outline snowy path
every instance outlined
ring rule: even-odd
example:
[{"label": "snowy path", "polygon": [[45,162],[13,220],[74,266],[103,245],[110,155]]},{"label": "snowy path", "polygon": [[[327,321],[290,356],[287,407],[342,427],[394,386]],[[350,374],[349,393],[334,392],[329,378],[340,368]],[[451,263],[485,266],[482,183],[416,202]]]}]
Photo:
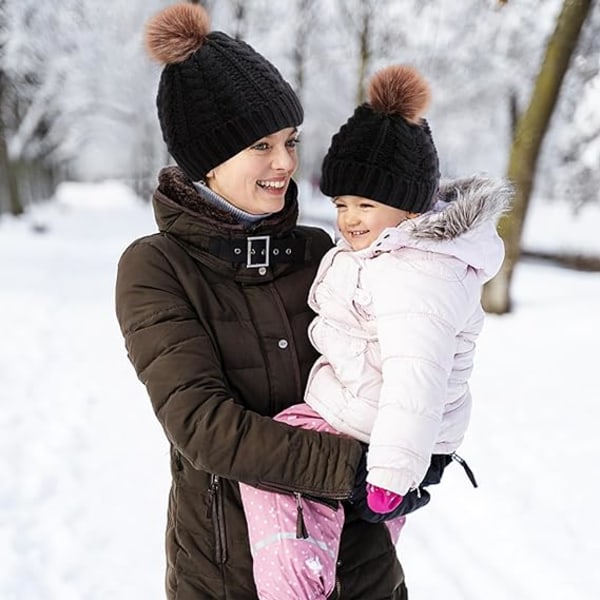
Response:
[{"label": "snowy path", "polygon": [[25,222],[0,228],[0,293],[2,342],[0,346],[1,448],[0,537],[0,598],[8,600],[66,600],[134,598],[160,598],[163,578],[162,534],[166,501],[167,469],[165,444],[144,392],[127,361],[115,319],[112,298],[116,260],[127,239],[136,232],[135,221],[139,220],[139,234],[152,229],[152,219],[125,198],[122,190],[101,189],[99,200],[109,204],[110,193],[117,193],[127,208],[108,211],[91,208],[82,214],[67,203],[58,213],[54,207],[42,208],[36,216],[50,227],[46,234],[33,234]]}]

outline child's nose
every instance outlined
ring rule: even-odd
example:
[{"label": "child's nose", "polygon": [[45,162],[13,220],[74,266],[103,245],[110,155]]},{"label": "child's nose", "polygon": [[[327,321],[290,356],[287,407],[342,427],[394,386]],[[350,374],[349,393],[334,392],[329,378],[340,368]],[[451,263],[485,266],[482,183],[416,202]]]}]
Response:
[{"label": "child's nose", "polygon": [[345,213],[346,223],[349,225],[355,225],[359,223],[360,221],[360,217],[358,213],[354,211],[350,210]]}]

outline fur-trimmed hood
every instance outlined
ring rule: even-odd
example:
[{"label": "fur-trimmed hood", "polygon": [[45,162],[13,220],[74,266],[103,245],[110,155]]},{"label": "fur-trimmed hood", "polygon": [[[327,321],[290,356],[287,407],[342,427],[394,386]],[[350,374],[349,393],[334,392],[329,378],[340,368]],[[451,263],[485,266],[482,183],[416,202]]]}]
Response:
[{"label": "fur-trimmed hood", "polygon": [[[403,222],[395,228],[386,229],[370,247],[358,253],[363,256],[367,257],[404,248],[412,248],[456,257],[472,267],[480,271],[483,279],[488,280],[496,274],[504,260],[504,245],[496,230],[497,222],[501,215],[509,209],[513,194],[513,189],[510,183],[505,179],[474,176],[467,178],[442,181],[438,194],[439,198],[432,210],[417,217]],[[339,245],[341,249],[349,249],[342,240]]]},{"label": "fur-trimmed hood", "polygon": [[437,240],[451,240],[482,224],[489,222],[496,224],[500,216],[509,209],[513,194],[513,189],[509,182],[504,179],[474,176],[467,178],[452,180],[442,181],[438,194],[439,198],[433,210],[411,221],[413,235],[418,238]]}]

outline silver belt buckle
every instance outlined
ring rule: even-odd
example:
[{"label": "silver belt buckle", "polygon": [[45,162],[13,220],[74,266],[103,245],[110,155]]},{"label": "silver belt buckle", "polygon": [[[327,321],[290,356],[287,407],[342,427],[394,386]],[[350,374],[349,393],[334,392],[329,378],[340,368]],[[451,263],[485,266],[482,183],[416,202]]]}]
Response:
[{"label": "silver belt buckle", "polygon": [[[249,268],[269,267],[270,245],[270,236],[252,236],[247,238],[247,260],[246,267]],[[263,260],[252,260],[256,257],[261,255],[265,256]],[[260,241],[264,244],[259,244]]]}]

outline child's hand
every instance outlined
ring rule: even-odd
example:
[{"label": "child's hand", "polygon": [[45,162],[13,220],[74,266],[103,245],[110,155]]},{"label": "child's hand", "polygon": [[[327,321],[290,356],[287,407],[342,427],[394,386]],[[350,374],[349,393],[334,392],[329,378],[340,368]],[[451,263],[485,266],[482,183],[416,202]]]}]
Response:
[{"label": "child's hand", "polygon": [[367,483],[367,505],[373,512],[381,514],[389,513],[397,508],[401,503],[404,497],[388,490],[383,489]]}]

